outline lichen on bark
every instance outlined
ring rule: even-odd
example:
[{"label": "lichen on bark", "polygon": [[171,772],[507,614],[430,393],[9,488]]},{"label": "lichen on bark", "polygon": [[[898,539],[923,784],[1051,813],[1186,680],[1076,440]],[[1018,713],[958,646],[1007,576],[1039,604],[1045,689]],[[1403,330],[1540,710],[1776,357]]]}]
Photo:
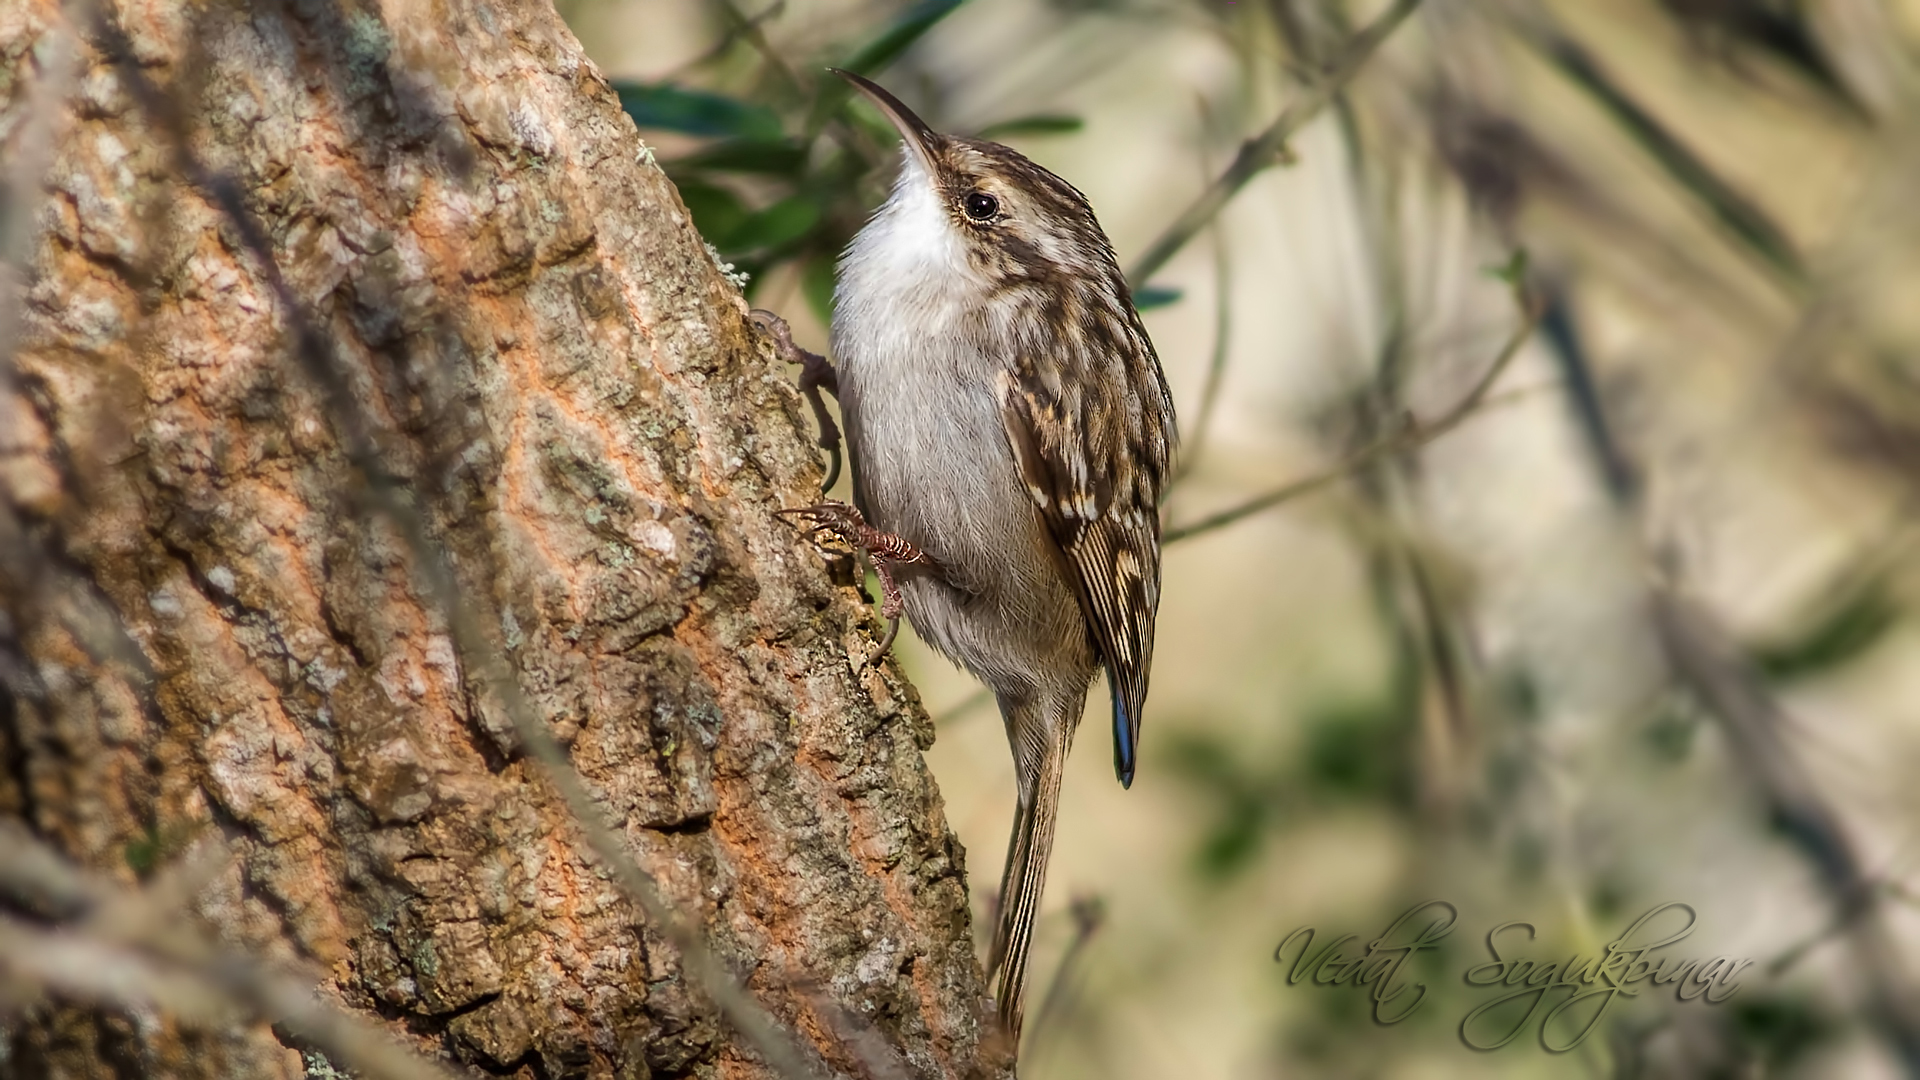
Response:
[{"label": "lichen on bark", "polygon": [[[253,5],[110,5],[140,68],[191,120],[193,153],[236,184],[353,398],[375,421],[380,470],[397,479],[523,687],[640,863],[772,1014],[841,1071],[864,1071],[843,1035],[849,1021],[880,1035],[918,1076],[1004,1075],[984,1029],[961,853],[922,758],[933,732],[913,690],[890,663],[869,667],[871,617],[813,547],[770,511],[812,499],[821,475],[791,387],[608,86],[546,3],[292,0]],[[19,346],[0,416],[0,810],[88,865],[131,882],[205,834],[224,836],[241,855],[197,910],[230,944],[319,971],[323,993],[469,1068],[522,1076],[769,1075],[682,972],[676,952],[588,855],[562,801],[525,757],[390,523],[370,512],[336,412],[290,354],[289,318],[230,219],[175,171],[164,133],[88,34],[69,107],[56,117]],[[302,1076],[332,1067],[268,1025],[195,1031],[158,1016],[46,1002],[8,1018],[8,1068],[51,1075]],[[49,40],[72,30],[50,0],[25,0],[0,13],[5,139],[23,132]]]}]

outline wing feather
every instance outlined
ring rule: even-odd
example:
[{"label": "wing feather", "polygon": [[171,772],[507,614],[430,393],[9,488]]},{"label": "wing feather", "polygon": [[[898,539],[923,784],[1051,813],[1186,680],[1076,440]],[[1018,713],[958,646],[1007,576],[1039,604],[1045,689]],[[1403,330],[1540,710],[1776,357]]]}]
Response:
[{"label": "wing feather", "polygon": [[[1170,398],[1149,341],[1129,305],[1118,341],[1111,332],[1067,335],[1075,345],[1046,365],[1022,357],[1001,374],[998,388],[1008,440],[1027,490],[1072,574],[1075,590],[1107,673],[1114,704],[1115,764],[1123,784],[1131,784],[1151,662],[1160,580],[1159,498],[1169,471],[1174,434]],[[1070,368],[1063,377],[1057,371],[1063,362]]]}]

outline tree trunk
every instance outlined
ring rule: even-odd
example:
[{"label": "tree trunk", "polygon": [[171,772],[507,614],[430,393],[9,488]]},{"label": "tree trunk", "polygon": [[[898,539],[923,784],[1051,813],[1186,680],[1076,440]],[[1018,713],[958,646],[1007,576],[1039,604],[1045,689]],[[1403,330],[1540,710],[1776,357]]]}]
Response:
[{"label": "tree trunk", "polygon": [[[51,168],[12,195],[40,201],[11,386],[0,386],[0,811],[94,870],[134,884],[203,838],[222,837],[239,855],[195,906],[226,943],[318,971],[323,996],[375,1018],[423,1050],[487,1073],[529,1076],[772,1076],[682,968],[680,955],[591,855],[569,810],[522,745],[396,522],[370,510],[369,476],[395,479],[491,640],[634,857],[773,1017],[839,1071],[872,1071],[849,1046],[879,1035],[915,1076],[1005,1075],[984,1025],[961,853],[921,755],[934,735],[915,693],[890,663],[870,667],[872,619],[843,573],[772,510],[815,501],[821,472],[790,383],[603,79],[548,4],[534,0],[292,0],[254,4],[108,4],[130,47],[121,67],[90,25],[80,45],[53,0],[14,0],[0,8],[6,162],[29,162],[36,132],[51,139]],[[99,1008],[52,995],[0,1017],[0,1073],[24,1076],[331,1077],[333,1065],[267,1021],[210,1031],[143,1008]],[[269,267],[207,181],[183,174],[165,106],[179,111],[193,157],[232,184],[272,250]],[[299,318],[319,330],[347,408],[297,358]],[[377,461],[352,453],[357,412]]]}]

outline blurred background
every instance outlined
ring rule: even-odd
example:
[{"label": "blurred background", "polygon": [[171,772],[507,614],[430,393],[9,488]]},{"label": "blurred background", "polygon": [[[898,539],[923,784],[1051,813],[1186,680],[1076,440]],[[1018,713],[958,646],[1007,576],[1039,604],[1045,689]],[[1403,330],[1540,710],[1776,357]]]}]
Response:
[{"label": "blurred background", "polygon": [[[830,63],[871,74],[941,129],[1003,140],[1085,190],[1128,268],[1180,410],[1185,469],[1172,495],[1158,646],[1138,781],[1124,792],[1112,776],[1102,686],[1070,771],[1034,970],[1023,1075],[1030,1077],[1867,1077],[1920,1075],[1913,974],[1920,926],[1920,639],[1914,509],[1920,459],[1920,5],[1913,0],[969,0],[559,0],[722,258],[815,349],[825,349],[833,258],[883,195],[899,159],[892,130],[822,70]],[[1463,1045],[1461,1019],[1497,994],[1464,981],[1498,923],[1533,923],[1527,957],[1593,956],[1645,911],[1674,900],[1696,909],[1694,934],[1662,957],[1751,959],[1731,1000],[1710,1006],[1643,983],[1571,1051],[1544,1049],[1538,1019],[1495,1052]],[[1005,734],[976,683],[903,635],[900,651],[940,729],[930,758],[969,861],[977,920],[990,910],[1015,798]],[[1454,904],[1453,932],[1405,978],[1427,984],[1427,1000],[1404,1022],[1376,1026],[1364,988],[1290,983],[1274,947],[1300,926],[1370,940],[1415,902]]]}]

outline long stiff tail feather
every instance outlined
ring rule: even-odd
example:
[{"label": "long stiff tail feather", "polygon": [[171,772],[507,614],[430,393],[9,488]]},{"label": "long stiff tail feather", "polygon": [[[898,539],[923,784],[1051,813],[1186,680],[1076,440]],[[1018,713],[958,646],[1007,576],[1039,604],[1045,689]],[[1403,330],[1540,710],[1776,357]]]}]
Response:
[{"label": "long stiff tail feather", "polygon": [[1015,818],[1001,886],[1000,909],[993,947],[991,970],[998,972],[996,999],[1000,1021],[1017,1048],[1023,1015],[1023,998],[1033,930],[1043,894],[1067,752],[1066,746],[1047,747],[1031,780],[1031,790],[1023,790]]}]

